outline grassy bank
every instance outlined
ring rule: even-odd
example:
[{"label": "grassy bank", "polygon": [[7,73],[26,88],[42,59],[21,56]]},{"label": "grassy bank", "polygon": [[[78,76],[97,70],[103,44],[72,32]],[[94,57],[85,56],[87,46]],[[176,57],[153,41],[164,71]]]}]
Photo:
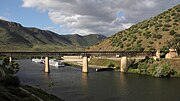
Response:
[{"label": "grassy bank", "polygon": [[88,62],[90,66],[91,65],[103,66],[112,67],[118,67],[119,69],[120,62],[118,61],[107,59],[96,59],[94,58],[92,59]]}]

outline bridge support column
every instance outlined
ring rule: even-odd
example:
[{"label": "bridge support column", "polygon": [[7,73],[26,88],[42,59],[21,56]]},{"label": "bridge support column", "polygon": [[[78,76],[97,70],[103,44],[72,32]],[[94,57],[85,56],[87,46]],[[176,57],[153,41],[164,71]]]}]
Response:
[{"label": "bridge support column", "polygon": [[85,55],[85,57],[83,57],[83,61],[82,70],[83,73],[88,73],[88,59]]},{"label": "bridge support column", "polygon": [[50,72],[49,63],[49,57],[45,57],[45,73],[49,73]]},{"label": "bridge support column", "polygon": [[10,55],[9,59],[9,63],[13,62],[12,61],[12,57]]},{"label": "bridge support column", "polygon": [[127,57],[122,57],[121,60],[120,71],[123,72],[127,72],[128,68],[128,61]]}]

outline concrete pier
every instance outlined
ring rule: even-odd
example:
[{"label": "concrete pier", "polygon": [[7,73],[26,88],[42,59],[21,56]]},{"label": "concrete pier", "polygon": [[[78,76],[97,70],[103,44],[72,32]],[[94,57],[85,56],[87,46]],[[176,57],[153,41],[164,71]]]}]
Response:
[{"label": "concrete pier", "polygon": [[83,61],[82,70],[83,73],[88,73],[88,58],[87,57],[83,57]]},{"label": "concrete pier", "polygon": [[45,73],[49,73],[50,72],[49,63],[49,57],[45,57]]},{"label": "concrete pier", "polygon": [[123,72],[127,72],[128,68],[128,61],[127,57],[122,57],[121,60],[120,71]]},{"label": "concrete pier", "polygon": [[9,63],[13,62],[12,61],[12,57],[9,57]]}]

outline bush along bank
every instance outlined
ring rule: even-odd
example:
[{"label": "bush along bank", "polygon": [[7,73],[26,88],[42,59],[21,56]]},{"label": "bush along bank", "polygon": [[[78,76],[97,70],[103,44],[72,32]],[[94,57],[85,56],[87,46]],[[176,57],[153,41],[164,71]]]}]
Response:
[{"label": "bush along bank", "polygon": [[133,62],[128,66],[129,70],[128,68],[128,73],[134,73],[148,75],[155,77],[180,77],[180,71],[177,71],[173,69],[173,65],[166,59],[163,59],[155,60],[152,58],[145,57],[147,58],[144,59],[139,61],[133,60]]}]

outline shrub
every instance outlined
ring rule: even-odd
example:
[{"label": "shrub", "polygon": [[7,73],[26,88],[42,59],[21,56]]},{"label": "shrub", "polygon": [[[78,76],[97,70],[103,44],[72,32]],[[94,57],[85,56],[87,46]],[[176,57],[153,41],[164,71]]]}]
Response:
[{"label": "shrub", "polygon": [[110,67],[114,67],[116,66],[112,63],[111,63],[107,66]]},{"label": "shrub", "polygon": [[157,31],[161,28],[158,27],[155,27],[154,30]]},{"label": "shrub", "polygon": [[10,66],[12,68],[7,68],[11,71],[9,72],[13,71],[13,73],[11,74],[13,74],[18,72],[20,68],[19,69],[19,64],[17,62],[13,61],[12,60],[10,64],[9,57],[8,59],[7,57],[3,59],[3,63],[4,67],[6,66]]},{"label": "shrub", "polygon": [[164,27],[163,27],[162,31],[169,31],[169,29]]},{"label": "shrub", "polygon": [[5,57],[7,58],[4,58],[2,63],[4,66],[8,66],[10,63],[9,58]]},{"label": "shrub", "polygon": [[153,38],[161,39],[162,37],[162,35],[160,34],[155,34],[154,33]]},{"label": "shrub", "polygon": [[121,42],[119,45],[120,48],[123,48],[124,46]]},{"label": "shrub", "polygon": [[19,87],[20,83],[19,79],[18,78],[18,77],[10,75],[6,75],[8,76],[2,77],[2,79],[0,81],[4,86],[10,86]]},{"label": "shrub", "polygon": [[125,36],[123,39],[122,37],[122,41],[126,41],[127,39]]},{"label": "shrub", "polygon": [[177,33],[173,30],[172,30],[168,33],[171,35],[173,35]]},{"label": "shrub", "polygon": [[155,42],[150,41],[149,44],[153,44]]},{"label": "shrub", "polygon": [[166,63],[162,64],[161,64],[156,67],[155,66],[155,70],[152,75],[152,76],[159,77],[170,77],[170,75],[174,74],[175,71],[172,69],[170,69],[170,64]]},{"label": "shrub", "polygon": [[171,21],[170,17],[169,19],[165,19],[165,22],[170,22]]},{"label": "shrub", "polygon": [[18,72],[20,68],[19,69],[19,64],[14,61],[12,61],[10,65],[12,69],[14,72],[15,73],[17,73]]},{"label": "shrub", "polygon": [[143,41],[141,40],[139,40],[135,43],[139,44]]},{"label": "shrub", "polygon": [[167,27],[171,27],[171,25],[170,24],[166,24],[163,26]]},{"label": "shrub", "polygon": [[144,36],[147,40],[150,36],[151,38],[151,32],[148,31],[148,32],[143,33]]},{"label": "shrub", "polygon": [[127,47],[131,46],[131,44],[129,43],[127,43],[126,46]]},{"label": "shrub", "polygon": [[154,52],[156,52],[156,49],[154,48],[150,48],[149,51]]}]

